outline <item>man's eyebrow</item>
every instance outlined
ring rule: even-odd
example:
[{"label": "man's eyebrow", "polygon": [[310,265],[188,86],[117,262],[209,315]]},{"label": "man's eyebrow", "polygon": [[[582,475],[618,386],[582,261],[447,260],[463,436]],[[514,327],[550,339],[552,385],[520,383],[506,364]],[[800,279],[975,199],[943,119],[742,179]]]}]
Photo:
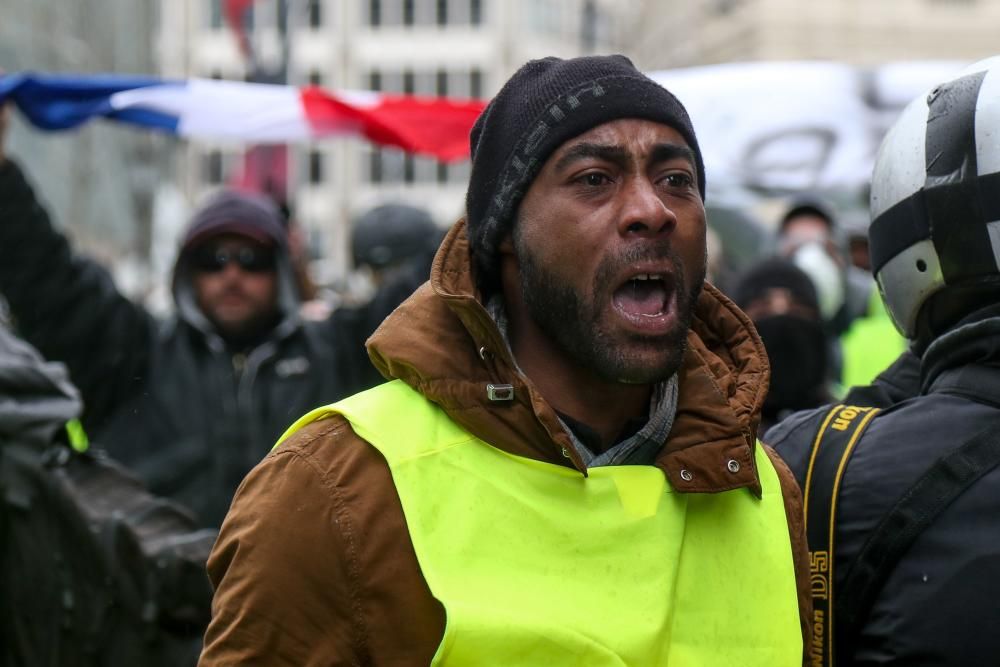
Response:
[{"label": "man's eyebrow", "polygon": [[683,144],[671,143],[664,143],[662,144],[657,144],[653,149],[651,156],[651,163],[657,163],[666,162],[677,159],[685,159],[690,163],[692,167],[696,167],[696,156],[693,150],[689,147]]},{"label": "man's eyebrow", "polygon": [[561,171],[577,160],[595,158],[621,164],[627,163],[628,155],[624,148],[619,146],[593,143],[581,143],[575,145],[566,151],[556,162],[554,166],[557,171]]}]

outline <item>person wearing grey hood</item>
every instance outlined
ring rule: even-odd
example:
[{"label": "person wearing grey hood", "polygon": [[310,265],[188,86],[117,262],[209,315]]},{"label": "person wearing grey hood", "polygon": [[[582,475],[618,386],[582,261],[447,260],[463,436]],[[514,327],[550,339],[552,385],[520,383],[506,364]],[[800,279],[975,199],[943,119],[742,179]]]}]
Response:
[{"label": "person wearing grey hood", "polygon": [[195,662],[209,613],[211,590],[202,570],[216,531],[198,528],[193,517],[178,505],[151,495],[129,474],[100,452],[92,452],[77,419],[84,405],[63,364],[47,361],[29,344],[13,335],[0,319],[0,590],[1,666],[56,665],[78,667],[132,665],[184,667]]},{"label": "person wearing grey hood", "polygon": [[280,211],[267,199],[243,192],[224,192],[207,202],[195,215],[181,245],[172,280],[177,314],[164,323],[118,292],[108,272],[96,262],[74,254],[67,239],[55,228],[16,163],[4,157],[0,140],[0,293],[7,299],[19,333],[50,359],[65,362],[86,406],[81,419],[87,431],[121,461],[132,467],[155,493],[169,497],[191,508],[205,525],[218,526],[242,477],[265,455],[290,422],[306,410],[365,388],[359,378],[367,361],[363,349],[353,349],[355,318],[348,311],[336,311],[324,321],[302,321]]},{"label": "person wearing grey hood", "polygon": [[6,440],[15,438],[37,445],[45,445],[52,441],[67,423],[79,416],[82,406],[78,392],[69,379],[67,371],[62,364],[46,361],[28,344],[14,336],[0,319],[0,419],[0,439]]}]

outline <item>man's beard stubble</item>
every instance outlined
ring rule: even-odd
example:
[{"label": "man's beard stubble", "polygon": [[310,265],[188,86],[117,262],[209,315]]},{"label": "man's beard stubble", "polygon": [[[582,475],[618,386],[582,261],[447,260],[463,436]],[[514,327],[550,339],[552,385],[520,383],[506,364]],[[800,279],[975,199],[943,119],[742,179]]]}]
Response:
[{"label": "man's beard stubble", "polygon": [[[705,272],[689,288],[685,283],[682,260],[667,241],[651,246],[634,246],[616,257],[606,256],[597,268],[590,300],[559,279],[538,261],[519,233],[519,225],[515,225],[513,239],[519,264],[522,296],[529,314],[542,331],[582,367],[590,370],[603,380],[616,383],[650,384],[669,379],[678,370],[683,359],[694,306],[701,291]],[[601,327],[601,316],[605,311],[597,296],[606,294],[610,300],[611,277],[621,273],[622,267],[639,261],[660,260],[668,258],[673,266],[674,288],[677,295],[677,326],[666,335],[655,338],[633,334],[620,341],[612,340],[610,333]],[[631,358],[627,351],[629,344],[660,347],[667,352],[659,364],[650,364],[643,359]]]},{"label": "man's beard stubble", "polygon": [[232,347],[243,347],[254,346],[264,339],[279,322],[281,318],[281,312],[277,303],[269,304],[256,303],[245,316],[238,319],[226,319],[219,316],[215,303],[228,295],[240,296],[248,301],[252,299],[238,286],[227,285],[223,290],[215,295],[212,303],[205,303],[199,300],[199,308],[225,342]]}]

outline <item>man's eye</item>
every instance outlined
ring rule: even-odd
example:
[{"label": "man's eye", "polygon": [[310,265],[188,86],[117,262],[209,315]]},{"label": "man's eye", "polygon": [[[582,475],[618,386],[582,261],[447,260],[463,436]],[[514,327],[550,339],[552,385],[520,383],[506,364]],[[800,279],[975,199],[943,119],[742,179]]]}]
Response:
[{"label": "man's eye", "polygon": [[606,175],[599,173],[589,173],[582,176],[580,180],[584,185],[595,187],[603,185],[611,181]]},{"label": "man's eye", "polygon": [[666,176],[664,180],[667,185],[674,188],[683,188],[690,187],[693,183],[691,176],[685,173],[673,173]]}]

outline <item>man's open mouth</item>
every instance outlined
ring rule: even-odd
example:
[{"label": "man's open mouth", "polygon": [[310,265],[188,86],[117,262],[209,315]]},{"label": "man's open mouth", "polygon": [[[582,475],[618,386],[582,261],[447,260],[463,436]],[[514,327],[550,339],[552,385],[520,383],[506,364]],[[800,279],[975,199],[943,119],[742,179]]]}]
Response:
[{"label": "man's open mouth", "polygon": [[612,304],[622,313],[633,318],[653,318],[662,316],[669,310],[670,302],[673,292],[673,279],[669,274],[653,273],[642,273],[634,276],[624,282],[612,295]]}]

